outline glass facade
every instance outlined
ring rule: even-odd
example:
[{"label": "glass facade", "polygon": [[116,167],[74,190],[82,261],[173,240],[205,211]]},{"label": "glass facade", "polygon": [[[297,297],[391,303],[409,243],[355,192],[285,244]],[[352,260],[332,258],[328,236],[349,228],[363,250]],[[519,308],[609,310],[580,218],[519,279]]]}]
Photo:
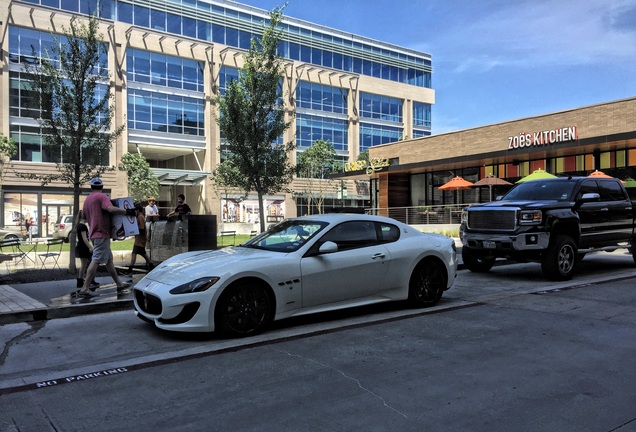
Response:
[{"label": "glass facade", "polygon": [[203,93],[204,89],[204,76],[203,74],[204,62],[196,61],[138,49],[130,49],[127,53],[127,76],[130,81],[141,83],[145,83],[177,89],[181,89],[190,90]]},{"label": "glass facade", "polygon": [[419,138],[425,136],[431,135],[431,123],[432,118],[431,111],[431,105],[429,104],[418,102],[413,102],[413,138]]},{"label": "glass facade", "polygon": [[[31,0],[30,3],[41,4],[72,12],[85,14],[97,10],[101,17],[131,24],[137,26],[244,49],[249,49],[252,36],[259,36],[262,32],[262,25],[268,21],[267,12],[258,13],[225,5],[212,4],[208,1],[180,0],[152,3],[140,0],[117,1],[113,0]],[[286,19],[282,26],[284,35],[279,47],[280,54],[285,58],[343,71],[350,72],[421,87],[432,88],[432,65],[430,57],[420,53],[336,31],[322,31],[301,20]]]},{"label": "glass facade", "polygon": [[146,130],[191,135],[204,135],[204,100],[181,96],[135,89],[130,89],[128,97],[128,129]]}]

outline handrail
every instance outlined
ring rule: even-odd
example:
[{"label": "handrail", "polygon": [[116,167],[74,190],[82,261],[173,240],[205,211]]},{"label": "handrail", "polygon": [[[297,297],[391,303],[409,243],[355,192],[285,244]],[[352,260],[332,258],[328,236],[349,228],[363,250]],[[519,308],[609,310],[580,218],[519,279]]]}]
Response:
[{"label": "handrail", "polygon": [[396,207],[380,208],[371,208],[365,209],[365,213],[375,215],[387,216],[410,225],[427,224],[460,224],[462,210],[473,204],[467,203],[465,204],[437,205],[425,206]]}]

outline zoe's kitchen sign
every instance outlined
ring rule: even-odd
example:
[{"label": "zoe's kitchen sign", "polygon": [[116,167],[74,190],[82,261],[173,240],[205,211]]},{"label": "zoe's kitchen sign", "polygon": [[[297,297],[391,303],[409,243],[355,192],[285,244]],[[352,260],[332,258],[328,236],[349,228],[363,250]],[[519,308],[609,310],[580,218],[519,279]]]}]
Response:
[{"label": "zoe's kitchen sign", "polygon": [[378,157],[379,158],[374,158],[370,161],[361,160],[361,161],[350,162],[345,164],[345,172],[355,171],[362,170],[366,169],[366,174],[371,175],[375,172],[380,170],[384,167],[389,167],[390,163],[388,158]]},{"label": "zoe's kitchen sign", "polygon": [[538,132],[528,133],[522,132],[517,135],[508,137],[508,150],[515,150],[529,147],[550,145],[577,140],[578,139],[576,126],[569,126],[571,127],[566,127]]}]

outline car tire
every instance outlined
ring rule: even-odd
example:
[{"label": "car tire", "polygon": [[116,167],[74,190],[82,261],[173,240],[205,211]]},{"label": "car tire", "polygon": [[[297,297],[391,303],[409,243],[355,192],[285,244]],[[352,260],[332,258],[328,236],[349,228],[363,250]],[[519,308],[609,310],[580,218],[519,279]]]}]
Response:
[{"label": "car tire", "polygon": [[224,335],[232,337],[242,337],[254,335],[262,331],[273,319],[274,302],[269,292],[263,285],[256,282],[244,281],[230,286],[222,293],[216,305],[215,316],[216,328]]},{"label": "car tire", "polygon": [[491,270],[495,263],[496,258],[493,256],[482,256],[472,249],[466,247],[462,247],[462,260],[465,267],[472,272],[479,273],[486,273]]},{"label": "car tire", "polygon": [[541,266],[545,276],[552,280],[558,281],[562,281],[571,279],[574,273],[576,265],[578,261],[578,254],[576,245],[570,236],[562,235],[557,235],[543,256]]},{"label": "car tire", "polygon": [[447,278],[447,273],[443,264],[434,260],[426,260],[420,262],[414,269],[409,282],[409,293],[408,300],[411,305],[415,307],[427,307],[434,306],[440,299],[446,286]]}]

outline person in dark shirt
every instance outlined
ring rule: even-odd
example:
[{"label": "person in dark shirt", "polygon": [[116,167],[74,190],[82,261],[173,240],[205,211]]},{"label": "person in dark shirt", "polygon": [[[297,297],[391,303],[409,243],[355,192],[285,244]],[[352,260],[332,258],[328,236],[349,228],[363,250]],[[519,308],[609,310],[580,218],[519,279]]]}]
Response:
[{"label": "person in dark shirt", "polygon": [[191,214],[191,210],[189,206],[185,202],[185,197],[183,194],[179,194],[177,198],[177,205],[175,209],[167,215],[169,217],[175,215],[175,214],[180,216],[184,215],[188,215]]}]

